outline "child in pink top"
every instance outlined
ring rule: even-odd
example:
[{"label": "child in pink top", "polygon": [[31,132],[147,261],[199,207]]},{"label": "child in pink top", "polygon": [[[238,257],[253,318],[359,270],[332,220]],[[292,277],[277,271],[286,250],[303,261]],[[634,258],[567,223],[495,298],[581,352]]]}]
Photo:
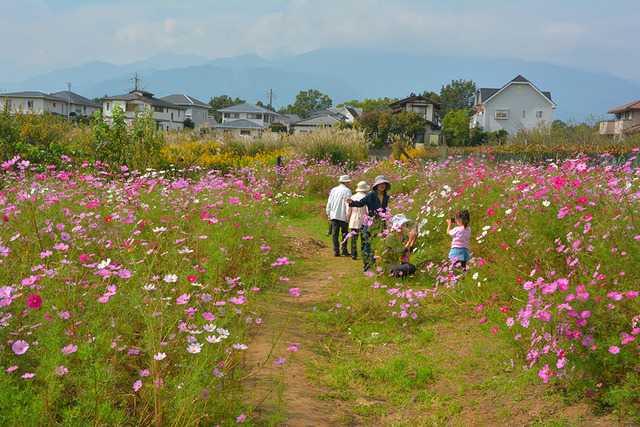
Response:
[{"label": "child in pink top", "polygon": [[[470,260],[469,253],[469,243],[471,235],[471,228],[468,226],[470,219],[469,211],[465,209],[458,212],[455,218],[447,221],[447,234],[453,238],[451,248],[448,256],[451,260],[464,269],[466,269],[466,261]],[[453,229],[452,225],[456,225]]]}]

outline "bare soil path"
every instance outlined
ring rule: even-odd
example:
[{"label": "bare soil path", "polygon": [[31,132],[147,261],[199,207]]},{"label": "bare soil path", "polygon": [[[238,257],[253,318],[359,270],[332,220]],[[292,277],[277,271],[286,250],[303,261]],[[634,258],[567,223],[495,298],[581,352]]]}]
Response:
[{"label": "bare soil path", "polygon": [[[283,286],[283,292],[263,316],[263,327],[252,342],[248,355],[254,369],[261,369],[250,379],[254,404],[261,402],[257,415],[282,411],[282,421],[276,425],[291,426],[324,426],[337,425],[335,408],[319,397],[327,390],[320,390],[305,377],[305,361],[313,356],[309,344],[317,338],[307,326],[308,322],[306,318],[316,304],[325,300],[327,295],[339,284],[340,277],[344,274],[362,274],[362,264],[360,260],[355,261],[348,257],[334,257],[329,237],[315,236],[307,236],[304,230],[296,230],[291,235],[291,246],[298,259],[305,259],[306,270],[301,274],[291,276]],[[299,288],[300,297],[294,299],[288,292],[288,288]],[[292,343],[299,343],[298,349],[295,353],[286,350]],[[282,358],[288,359],[282,366],[274,363]]]}]

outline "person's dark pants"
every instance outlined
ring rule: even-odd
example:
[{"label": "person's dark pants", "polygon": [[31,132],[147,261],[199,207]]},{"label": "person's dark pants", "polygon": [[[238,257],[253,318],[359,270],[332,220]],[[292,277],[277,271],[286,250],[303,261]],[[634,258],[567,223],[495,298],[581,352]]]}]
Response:
[{"label": "person's dark pants", "polygon": [[408,263],[403,263],[395,265],[393,264],[388,264],[387,269],[389,273],[393,273],[394,277],[406,277],[414,274],[417,269],[415,265]]},{"label": "person's dark pants", "polygon": [[369,270],[374,265],[375,261],[374,254],[371,248],[371,238],[377,236],[379,231],[385,228],[386,224],[378,219],[374,219],[373,224],[369,226],[363,225],[361,229],[361,234],[363,241],[362,245],[363,249],[363,266],[365,272]]},{"label": "person's dark pants", "polygon": [[340,232],[342,235],[342,240],[344,240],[348,233],[348,224],[346,221],[342,221],[333,219],[331,221],[332,225],[333,239],[333,243],[334,255],[342,253],[343,254],[348,254],[347,245],[346,241],[342,243],[340,252],[340,244],[341,240],[339,238]]},{"label": "person's dark pants", "polygon": [[364,253],[364,238],[360,231],[360,229],[357,229],[351,228],[351,232],[357,233],[352,235],[351,240],[351,254],[353,258],[357,257],[358,252],[357,247],[358,249],[358,240],[360,240],[361,249],[361,253]]},{"label": "person's dark pants", "polygon": [[331,219],[329,222],[329,226],[327,234],[327,236],[332,236],[333,232],[332,224]]}]

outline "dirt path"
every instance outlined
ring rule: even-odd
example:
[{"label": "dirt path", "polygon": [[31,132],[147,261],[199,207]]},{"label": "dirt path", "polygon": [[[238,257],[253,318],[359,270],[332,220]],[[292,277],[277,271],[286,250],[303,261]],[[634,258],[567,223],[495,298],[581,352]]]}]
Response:
[{"label": "dirt path", "polygon": [[[313,356],[309,349],[316,337],[307,327],[307,318],[317,303],[322,302],[326,297],[338,284],[342,273],[361,274],[362,261],[355,261],[348,257],[334,257],[329,238],[303,236],[304,232],[296,231],[295,235],[300,237],[293,238],[292,246],[304,249],[295,252],[306,259],[306,270],[300,274],[291,276],[285,286],[280,298],[271,305],[268,312],[263,315],[263,327],[252,343],[248,354],[255,370],[266,361],[263,367],[250,381],[250,386],[253,390],[253,404],[261,402],[256,415],[264,417],[268,413],[281,411],[282,417],[276,425],[291,426],[328,426],[337,424],[335,408],[319,398],[326,391],[318,388],[305,377],[305,360]],[[289,295],[288,289],[298,287],[300,296],[295,299]],[[293,343],[301,343],[295,353],[286,350]],[[282,366],[274,363],[281,358],[288,359]],[[328,280],[330,276],[336,280]]]}]

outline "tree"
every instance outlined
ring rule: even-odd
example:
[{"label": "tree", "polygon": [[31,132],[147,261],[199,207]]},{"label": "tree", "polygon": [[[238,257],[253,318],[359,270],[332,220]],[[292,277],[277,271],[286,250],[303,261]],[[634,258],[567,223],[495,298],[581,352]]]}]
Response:
[{"label": "tree", "polygon": [[332,100],[326,95],[315,89],[310,89],[307,91],[301,91],[296,97],[296,102],[292,105],[290,104],[286,107],[279,110],[278,112],[282,114],[296,114],[306,119],[308,111],[324,108],[328,108],[332,106]]},{"label": "tree", "polygon": [[211,107],[208,112],[213,115],[216,122],[219,123],[222,121],[222,113],[218,112],[218,110],[241,104],[247,101],[237,98],[233,99],[227,95],[221,95],[210,99],[209,104]]},{"label": "tree", "polygon": [[374,145],[379,147],[388,144],[389,135],[405,135],[415,140],[420,135],[424,135],[427,121],[420,113],[404,111],[393,115],[390,111],[373,111],[368,113],[363,114],[357,122],[359,127],[367,132],[373,139]]},{"label": "tree", "polygon": [[470,118],[468,109],[463,109],[452,111],[446,114],[442,121],[442,135],[447,146],[462,146],[470,144],[469,143],[470,130],[469,123]]},{"label": "tree", "polygon": [[469,109],[473,106],[474,99],[477,88],[476,84],[471,80],[468,81],[459,79],[457,80],[452,80],[451,83],[441,87],[438,103],[439,101],[443,115],[445,115],[450,111],[454,110]]},{"label": "tree", "polygon": [[191,118],[186,118],[184,121],[184,128],[187,129],[193,129],[195,128],[195,124]]},{"label": "tree", "polygon": [[349,106],[363,109],[363,114],[368,113],[374,111],[385,110],[389,109],[388,105],[398,100],[397,98],[393,98],[384,97],[386,98],[372,99],[366,99],[363,101],[353,100],[339,104],[338,103],[337,107]]}]

